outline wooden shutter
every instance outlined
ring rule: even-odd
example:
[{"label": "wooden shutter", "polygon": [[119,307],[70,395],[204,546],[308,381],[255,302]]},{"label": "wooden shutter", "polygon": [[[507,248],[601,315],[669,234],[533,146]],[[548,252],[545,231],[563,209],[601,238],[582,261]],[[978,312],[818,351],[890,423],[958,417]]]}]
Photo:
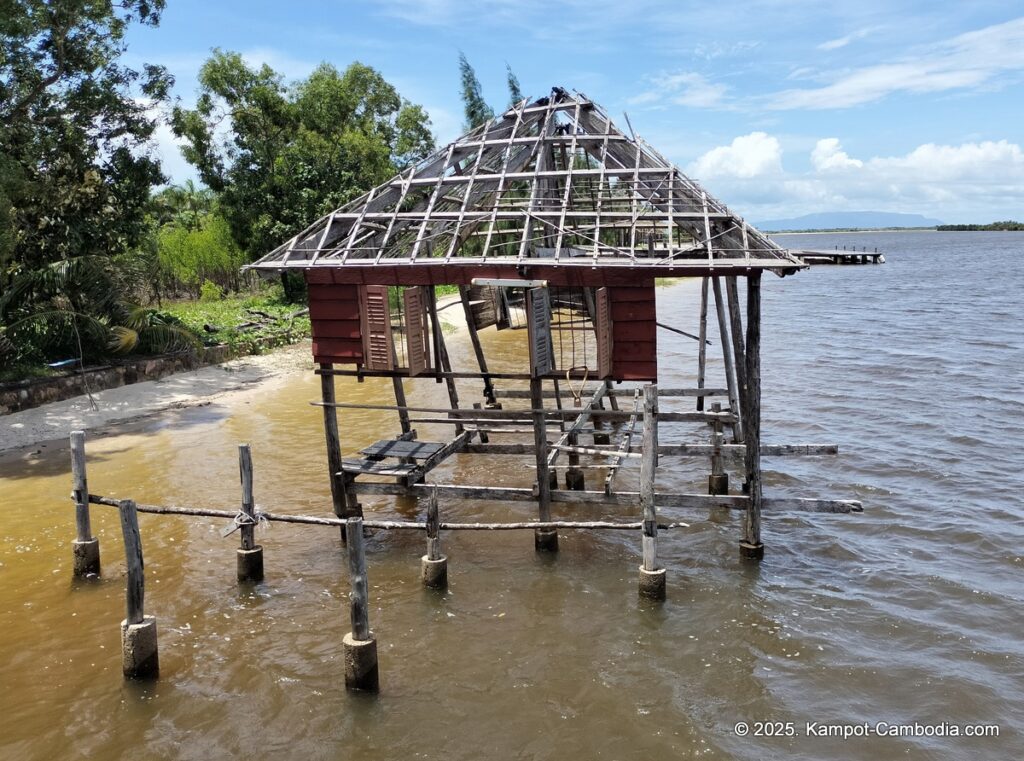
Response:
[{"label": "wooden shutter", "polygon": [[595,328],[597,344],[598,378],[607,378],[612,375],[613,365],[613,335],[611,311],[611,301],[606,287],[596,289],[596,300]]},{"label": "wooden shutter", "polygon": [[415,376],[428,369],[430,364],[426,303],[423,287],[410,287],[405,290],[403,294],[407,336],[406,344],[409,372],[410,376]]},{"label": "wooden shutter", "polygon": [[528,327],[530,350],[530,359],[531,373],[535,376],[541,376],[553,372],[553,355],[551,337],[551,319],[550,296],[548,288],[532,288],[527,291],[528,311]]},{"label": "wooden shutter", "polygon": [[361,312],[365,367],[369,370],[393,370],[392,338],[387,286],[366,285],[361,288]]}]

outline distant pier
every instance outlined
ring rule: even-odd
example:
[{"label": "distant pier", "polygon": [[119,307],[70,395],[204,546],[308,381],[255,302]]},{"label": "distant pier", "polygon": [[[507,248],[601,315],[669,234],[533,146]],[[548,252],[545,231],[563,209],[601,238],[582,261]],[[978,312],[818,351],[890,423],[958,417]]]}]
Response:
[{"label": "distant pier", "polygon": [[836,248],[832,250],[826,249],[805,249],[801,250],[791,249],[789,253],[805,263],[810,265],[827,264],[881,264],[885,262],[884,255],[875,248],[870,252],[864,246],[860,251],[855,248],[849,249],[844,246],[842,249]]}]

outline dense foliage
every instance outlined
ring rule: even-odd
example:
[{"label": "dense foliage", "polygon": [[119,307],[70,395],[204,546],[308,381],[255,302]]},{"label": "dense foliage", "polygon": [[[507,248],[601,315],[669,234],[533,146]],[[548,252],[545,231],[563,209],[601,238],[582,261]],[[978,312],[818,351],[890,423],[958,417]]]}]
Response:
[{"label": "dense foliage", "polygon": [[1007,220],[984,224],[965,224],[939,225],[935,228],[939,231],[1024,231],[1024,223],[1011,220]]}]

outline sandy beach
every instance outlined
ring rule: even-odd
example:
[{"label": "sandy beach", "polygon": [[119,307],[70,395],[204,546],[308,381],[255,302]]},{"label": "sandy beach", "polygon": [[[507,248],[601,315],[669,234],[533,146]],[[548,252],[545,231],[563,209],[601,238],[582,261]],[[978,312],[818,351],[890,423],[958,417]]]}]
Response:
[{"label": "sandy beach", "polygon": [[[249,356],[187,372],[179,373],[160,379],[100,391],[49,404],[0,417],[0,452],[17,457],[20,449],[23,456],[32,456],[41,444],[56,440],[65,440],[73,430],[94,431],[132,422],[168,411],[209,404],[227,395],[246,393],[256,395],[298,373],[312,372],[314,366],[311,351],[311,343],[308,339],[263,355]],[[446,335],[454,335],[467,328],[463,311],[457,304],[459,296],[449,296],[439,300],[439,313]]]}]

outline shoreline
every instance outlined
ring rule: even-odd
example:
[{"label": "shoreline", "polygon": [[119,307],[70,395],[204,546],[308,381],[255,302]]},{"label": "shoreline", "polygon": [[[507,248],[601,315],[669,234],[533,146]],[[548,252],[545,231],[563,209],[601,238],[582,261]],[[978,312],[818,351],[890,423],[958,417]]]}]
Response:
[{"label": "shoreline", "polygon": [[[131,424],[177,410],[207,405],[226,396],[245,391],[257,391],[302,372],[312,372],[314,368],[310,337],[276,348],[264,354],[247,355],[216,364],[167,375],[158,379],[123,385],[48,403],[0,416],[0,458],[7,459],[26,455],[25,450],[40,449],[53,442],[66,442],[71,432],[77,430],[92,431]],[[439,312],[439,316],[446,335],[454,339],[468,331],[463,311],[454,306]],[[459,295],[455,295],[439,300],[439,308],[459,301]],[[27,456],[38,454],[30,451]]]}]

